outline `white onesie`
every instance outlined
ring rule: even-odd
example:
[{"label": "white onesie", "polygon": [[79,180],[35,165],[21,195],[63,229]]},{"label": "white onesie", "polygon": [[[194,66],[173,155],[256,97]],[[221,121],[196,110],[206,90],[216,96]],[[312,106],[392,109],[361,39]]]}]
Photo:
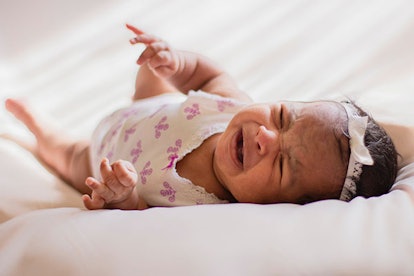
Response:
[{"label": "white onesie", "polygon": [[193,184],[190,180],[180,177],[176,170],[176,164],[187,154],[201,145],[205,139],[214,134],[223,132],[234,115],[244,104],[234,100],[202,92],[192,92],[187,96],[180,93],[171,93],[137,101],[129,107],[117,111],[102,121],[93,134],[91,148],[91,163],[94,177],[100,179],[99,164],[103,157],[107,157],[111,163],[120,159],[130,161],[136,168],[138,175],[137,190],[140,196],[151,206],[177,206],[203,204],[226,203],[227,201],[221,200],[213,194],[206,192],[204,188]]}]

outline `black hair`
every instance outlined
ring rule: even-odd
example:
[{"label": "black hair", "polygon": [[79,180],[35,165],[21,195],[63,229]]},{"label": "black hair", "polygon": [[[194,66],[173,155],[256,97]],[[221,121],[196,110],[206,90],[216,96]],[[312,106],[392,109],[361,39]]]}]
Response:
[{"label": "black hair", "polygon": [[356,196],[361,196],[366,198],[374,196],[379,196],[388,192],[394,183],[398,169],[398,154],[391,138],[381,126],[368,114],[353,102],[347,102],[352,105],[360,116],[368,116],[368,123],[365,133],[364,142],[374,162],[373,166],[367,165],[363,165],[361,175],[359,179],[356,183]]}]

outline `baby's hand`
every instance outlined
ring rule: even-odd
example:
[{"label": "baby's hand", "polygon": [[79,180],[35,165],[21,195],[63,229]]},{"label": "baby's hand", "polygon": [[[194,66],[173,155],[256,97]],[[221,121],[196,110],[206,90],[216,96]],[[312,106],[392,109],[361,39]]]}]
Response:
[{"label": "baby's hand", "polygon": [[93,190],[91,196],[85,195],[82,197],[85,207],[91,210],[106,208],[129,209],[136,209],[138,205],[138,196],[135,190],[137,179],[137,174],[133,165],[129,162],[122,160],[117,161],[110,165],[108,159],[104,158],[101,162],[100,166],[100,170],[102,178],[102,182],[92,177],[88,177],[84,183]]},{"label": "baby's hand", "polygon": [[174,75],[178,71],[179,67],[179,59],[176,51],[170,48],[170,46],[164,41],[152,35],[147,34],[135,27],[128,24],[125,26],[130,30],[137,36],[129,41],[133,45],[139,43],[145,44],[146,48],[142,53],[136,62],[140,65],[147,63],[149,67],[159,76],[164,78],[168,78]]}]

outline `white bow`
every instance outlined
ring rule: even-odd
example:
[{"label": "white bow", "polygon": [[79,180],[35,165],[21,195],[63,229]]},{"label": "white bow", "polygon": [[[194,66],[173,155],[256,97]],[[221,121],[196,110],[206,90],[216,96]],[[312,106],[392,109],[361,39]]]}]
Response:
[{"label": "white bow", "polygon": [[357,190],[356,183],[359,179],[362,173],[362,169],[363,165],[373,165],[374,162],[370,154],[368,149],[365,145],[364,138],[368,122],[368,117],[366,116],[362,117],[357,115],[355,111],[352,107],[347,104],[342,104],[347,112],[348,120],[348,131],[350,138],[349,145],[350,143],[350,154],[348,166],[347,173],[341,194],[339,199],[345,201],[350,201],[356,194]]},{"label": "white bow", "polygon": [[374,162],[369,152],[369,151],[365,145],[364,140],[365,133],[368,122],[368,116],[362,117],[350,115],[348,118],[348,132],[350,136],[350,146],[351,154],[354,160],[365,165],[373,165]]}]

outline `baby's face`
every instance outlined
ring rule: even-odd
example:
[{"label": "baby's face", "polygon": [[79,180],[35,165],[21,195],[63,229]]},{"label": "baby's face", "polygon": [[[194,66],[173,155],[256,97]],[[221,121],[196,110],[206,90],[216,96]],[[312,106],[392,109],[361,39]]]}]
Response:
[{"label": "baby's face", "polygon": [[331,198],[339,198],[346,173],[349,155],[348,138],[342,133],[343,125],[347,122],[346,112],[338,103],[332,102],[285,102],[270,104],[259,104],[248,106],[235,115],[226,130],[220,137],[217,144],[213,161],[213,166],[218,180],[230,191],[237,201],[241,202],[262,203],[278,203],[283,202],[300,203]]}]

